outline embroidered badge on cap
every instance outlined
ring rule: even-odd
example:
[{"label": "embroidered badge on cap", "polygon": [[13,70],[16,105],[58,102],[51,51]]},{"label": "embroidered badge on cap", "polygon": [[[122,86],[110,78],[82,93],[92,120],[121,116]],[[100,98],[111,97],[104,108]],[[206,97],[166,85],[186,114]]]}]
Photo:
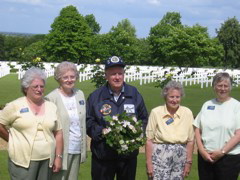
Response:
[{"label": "embroidered badge on cap", "polygon": [[107,104],[103,104],[100,110],[100,112],[104,115],[109,115],[111,112],[111,105]]},{"label": "embroidered badge on cap", "polygon": [[171,118],[167,120],[166,123],[168,125],[174,122],[173,118]]},{"label": "embroidered badge on cap", "polygon": [[207,109],[210,110],[214,110],[215,108],[215,106],[208,106]]},{"label": "embroidered badge on cap", "polygon": [[20,110],[20,114],[21,113],[29,112],[29,109],[26,107],[27,108],[23,108]]},{"label": "embroidered badge on cap", "polygon": [[80,100],[79,103],[80,105],[84,105],[84,103],[85,105],[84,100]]},{"label": "embroidered badge on cap", "polygon": [[121,60],[116,56],[112,56],[114,57],[111,57],[111,62],[116,63],[117,63]]}]

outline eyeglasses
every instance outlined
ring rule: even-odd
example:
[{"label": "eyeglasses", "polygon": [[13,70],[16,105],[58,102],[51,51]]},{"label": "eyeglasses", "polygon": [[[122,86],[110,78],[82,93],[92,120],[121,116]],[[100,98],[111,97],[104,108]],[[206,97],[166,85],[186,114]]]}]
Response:
[{"label": "eyeglasses", "polygon": [[66,81],[70,79],[71,80],[76,80],[76,76],[63,76],[62,79],[64,81]]},{"label": "eyeglasses", "polygon": [[30,86],[32,89],[37,90],[39,87],[41,90],[44,89],[45,86],[41,85],[37,85],[33,86]]}]

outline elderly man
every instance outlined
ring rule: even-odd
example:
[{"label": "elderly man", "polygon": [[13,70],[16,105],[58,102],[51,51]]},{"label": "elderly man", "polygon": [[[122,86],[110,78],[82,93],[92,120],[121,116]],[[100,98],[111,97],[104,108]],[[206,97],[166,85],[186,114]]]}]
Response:
[{"label": "elderly man", "polygon": [[103,137],[103,133],[106,129],[106,122],[103,116],[109,115],[111,116],[125,112],[131,115],[135,115],[137,119],[141,119],[143,122],[143,127],[144,131],[147,123],[148,114],[142,97],[135,87],[129,85],[124,82],[124,69],[125,65],[122,59],[116,56],[112,56],[106,61],[105,66],[105,76],[107,83],[103,86],[93,92],[89,97],[87,101],[87,134],[91,137],[92,165],[91,170],[92,180],[114,180],[115,174],[118,180],[135,180],[137,160],[138,150],[133,151],[133,152],[126,155],[122,155],[118,154],[116,150],[106,144],[106,140]]}]

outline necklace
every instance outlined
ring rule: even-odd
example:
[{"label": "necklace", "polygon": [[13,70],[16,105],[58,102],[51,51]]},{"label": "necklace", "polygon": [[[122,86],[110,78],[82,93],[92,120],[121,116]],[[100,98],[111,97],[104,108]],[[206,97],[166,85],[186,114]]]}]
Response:
[{"label": "necklace", "polygon": [[44,102],[45,101],[40,101],[38,104],[34,103],[31,99],[27,98],[27,101],[31,110],[32,110],[33,114],[36,115],[40,114],[42,110],[42,106]]}]

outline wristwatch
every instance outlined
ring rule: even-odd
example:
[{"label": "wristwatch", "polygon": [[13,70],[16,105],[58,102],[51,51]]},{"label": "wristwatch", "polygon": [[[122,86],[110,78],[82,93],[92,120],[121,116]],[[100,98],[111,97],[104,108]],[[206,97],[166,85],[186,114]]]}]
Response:
[{"label": "wristwatch", "polygon": [[58,157],[62,159],[64,157],[62,155],[58,154],[55,156]]},{"label": "wristwatch", "polygon": [[227,153],[223,150],[221,150],[221,153],[224,155]]}]

